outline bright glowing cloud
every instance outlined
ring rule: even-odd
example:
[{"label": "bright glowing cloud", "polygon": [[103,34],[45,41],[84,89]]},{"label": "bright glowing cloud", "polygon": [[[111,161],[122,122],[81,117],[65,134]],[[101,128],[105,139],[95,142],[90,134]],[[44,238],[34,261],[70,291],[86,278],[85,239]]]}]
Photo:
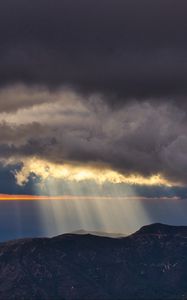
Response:
[{"label": "bright glowing cloud", "polygon": [[86,180],[91,180],[95,181],[100,184],[107,182],[114,183],[121,183],[143,185],[162,185],[169,186],[173,185],[159,174],[148,177],[144,177],[137,174],[131,174],[126,176],[114,170],[110,169],[106,167],[85,165],[79,166],[71,164],[66,163],[62,165],[55,164],[47,161],[36,158],[31,158],[23,160],[23,166],[20,171],[16,171],[15,176],[18,184],[22,185],[28,181],[30,174],[34,174],[39,177],[43,180],[50,178],[61,179],[65,179],[69,181],[74,181],[78,182]]}]

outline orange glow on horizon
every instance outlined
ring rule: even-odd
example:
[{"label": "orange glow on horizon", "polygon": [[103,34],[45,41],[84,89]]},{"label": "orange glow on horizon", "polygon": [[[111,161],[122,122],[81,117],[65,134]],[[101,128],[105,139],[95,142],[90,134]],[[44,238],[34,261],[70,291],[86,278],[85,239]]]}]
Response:
[{"label": "orange glow on horizon", "polygon": [[95,198],[93,197],[86,197],[74,196],[66,195],[60,196],[56,196],[38,195],[18,195],[4,194],[0,194],[0,201],[4,201],[9,200],[13,201],[16,200],[67,200],[76,199],[91,198]]},{"label": "orange glow on horizon", "polygon": [[4,194],[0,194],[0,201],[29,201],[48,200],[61,200],[59,201],[67,200],[99,200],[97,199],[106,200],[118,199],[122,199],[141,200],[157,200],[155,199],[164,200],[180,200],[180,198],[178,197],[159,197],[161,198],[155,197],[149,197],[129,196],[122,196],[118,197],[106,196],[83,196],[65,195],[57,196],[37,195],[26,195]]}]

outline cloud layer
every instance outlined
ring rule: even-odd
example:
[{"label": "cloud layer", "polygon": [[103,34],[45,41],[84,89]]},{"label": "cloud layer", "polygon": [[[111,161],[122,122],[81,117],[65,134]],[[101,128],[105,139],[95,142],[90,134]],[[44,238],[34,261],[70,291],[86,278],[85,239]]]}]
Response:
[{"label": "cloud layer", "polygon": [[[147,178],[158,174],[173,184],[186,184],[187,163],[186,159],[187,143],[187,125],[186,112],[172,104],[164,102],[157,104],[148,101],[127,103],[121,107],[114,110],[98,95],[82,98],[71,91],[51,92],[19,86],[15,88],[15,94],[12,88],[2,93],[9,99],[14,94],[14,100],[18,105],[14,111],[4,108],[4,112],[0,113],[0,156],[2,161],[15,163],[27,161],[35,157],[39,160],[62,166],[66,164],[80,166],[85,169],[89,167],[113,170],[125,176],[140,176]],[[27,104],[23,107],[19,100],[22,94],[27,96],[26,100]],[[33,99],[41,98],[44,93],[44,100],[37,103]],[[29,172],[32,172],[32,165]]]},{"label": "cloud layer", "polygon": [[123,103],[125,99],[142,98],[178,97],[178,101],[187,94],[187,61],[186,57],[187,49],[186,35],[187,31],[186,19],[187,15],[187,5],[185,0],[151,0],[129,0],[125,1],[117,0],[102,0],[98,2],[91,0],[81,0],[77,1],[69,0],[60,1],[40,0],[6,0],[2,0],[0,4],[0,35],[1,39],[0,56],[0,85],[19,83],[42,85],[51,88],[67,85],[85,93],[100,92],[107,94],[106,100],[117,103],[119,101]]},{"label": "cloud layer", "polygon": [[187,118],[186,114],[187,80],[187,36],[187,5],[185,0],[152,0],[129,0],[125,1],[117,0],[81,0],[77,1],[69,0],[60,1],[38,0],[2,0],[0,4],[0,36],[1,40],[0,55],[0,159],[5,164],[26,163],[34,158],[51,164],[87,167],[109,169],[125,176],[137,176],[148,178],[159,174],[164,181],[177,185],[186,185],[187,159]]}]

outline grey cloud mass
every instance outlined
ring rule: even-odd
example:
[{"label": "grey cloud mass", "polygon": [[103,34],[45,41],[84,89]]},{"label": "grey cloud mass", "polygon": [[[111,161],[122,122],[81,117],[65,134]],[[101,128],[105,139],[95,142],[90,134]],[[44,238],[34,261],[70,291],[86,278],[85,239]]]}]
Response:
[{"label": "grey cloud mass", "polygon": [[92,0],[1,0],[0,5],[0,157],[2,161],[12,159],[21,161],[25,158],[35,156],[45,160],[62,164],[66,162],[78,164],[92,164],[105,165],[124,174],[139,174],[145,177],[160,173],[167,179],[178,184],[187,184],[186,176],[187,172],[187,107],[186,103],[187,91],[187,2],[183,0],[102,0],[98,1]]},{"label": "grey cloud mass", "polygon": [[146,177],[157,174],[161,174],[168,180],[177,184],[186,184],[187,160],[186,161],[187,141],[187,123],[186,112],[173,104],[167,103],[162,103],[156,104],[148,101],[127,103],[124,106],[114,110],[98,97],[83,99],[67,94],[65,100],[62,93],[61,101],[51,104],[45,103],[21,109],[16,112],[4,113],[0,114],[0,154],[1,160],[6,159],[13,158],[20,162],[25,158],[35,157],[60,164],[66,163],[87,164],[96,164],[101,166],[108,166],[112,169],[116,170],[125,175],[134,174],[139,174]]},{"label": "grey cloud mass", "polygon": [[50,89],[65,86],[71,87],[82,93],[102,93],[107,94],[106,100],[112,103],[123,102],[128,99],[160,98],[167,97],[183,101],[187,93],[187,61],[186,57],[187,49],[186,35],[187,31],[187,4],[185,0],[140,0],[103,0],[99,1],[91,0],[52,0],[2,0],[0,4],[0,86],[18,83],[23,83],[31,85],[44,85]]}]

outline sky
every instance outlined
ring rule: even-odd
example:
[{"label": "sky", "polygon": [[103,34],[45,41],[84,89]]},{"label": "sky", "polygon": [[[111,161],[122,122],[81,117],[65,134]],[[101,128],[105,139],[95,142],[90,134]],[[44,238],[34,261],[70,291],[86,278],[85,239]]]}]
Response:
[{"label": "sky", "polygon": [[131,233],[143,225],[156,222],[187,225],[185,214],[187,210],[187,81],[187,22],[187,4],[185,0],[99,0],[52,0],[1,0],[0,5],[0,217],[0,240],[29,236],[53,235],[80,229],[113,232]]}]

